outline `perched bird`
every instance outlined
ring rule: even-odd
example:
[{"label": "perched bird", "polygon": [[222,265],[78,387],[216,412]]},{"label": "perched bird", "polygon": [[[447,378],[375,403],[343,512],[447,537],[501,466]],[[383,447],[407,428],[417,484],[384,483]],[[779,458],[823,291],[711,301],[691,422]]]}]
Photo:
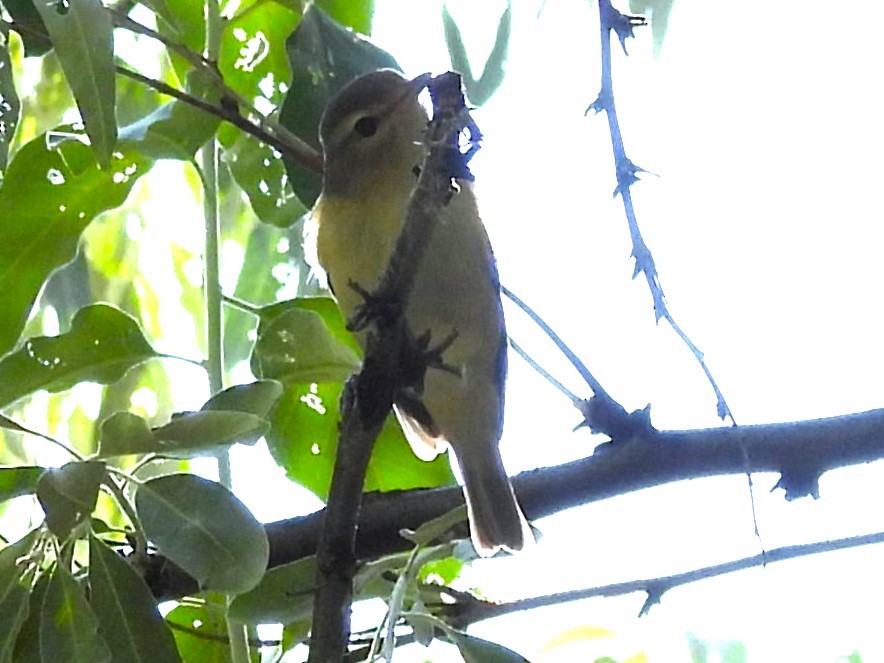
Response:
[{"label": "perched bird", "polygon": [[[403,397],[394,408],[410,443],[418,457],[432,459],[449,444],[455,453],[463,478],[474,546],[481,555],[488,556],[502,548],[513,551],[521,550],[532,533],[517,503],[498,449],[502,429],[507,343],[496,266],[470,182],[458,181],[458,188],[435,225],[419,267],[405,310],[405,320],[415,337],[430,331],[432,346],[457,333],[441,359],[459,373],[428,367],[421,393],[416,394],[422,407]],[[370,292],[378,286],[402,228],[409,199],[425,156],[422,140],[429,119],[417,96],[430,80],[428,75],[409,80],[392,70],[380,70],[361,76],[344,87],[328,104],[319,127],[324,156],[323,188],[312,213],[317,226],[317,255],[345,316],[350,319],[363,299],[350,283]]]}]

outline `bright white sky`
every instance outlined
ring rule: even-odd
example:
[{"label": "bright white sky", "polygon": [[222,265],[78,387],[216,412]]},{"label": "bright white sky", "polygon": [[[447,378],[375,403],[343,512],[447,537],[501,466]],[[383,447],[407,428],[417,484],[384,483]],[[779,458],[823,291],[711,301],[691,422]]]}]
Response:
[{"label": "bright white sky", "polygon": [[[649,30],[639,30],[627,60],[614,50],[615,94],[628,155],[652,173],[634,188],[639,222],[656,259],[672,312],[702,350],[740,424],[775,422],[860,411],[884,406],[884,324],[880,254],[884,236],[882,99],[873,81],[884,47],[843,5],[837,23],[830,2],[767,2],[762,10],[732,3],[677,0],[659,60],[652,56]],[[648,289],[642,280],[631,281],[630,244],[621,202],[611,196],[615,183],[605,116],[583,117],[600,84],[597,6],[582,0],[545,2],[515,2],[511,56],[505,86],[475,116],[487,139],[474,163],[483,211],[497,254],[502,280],[553,325],[615,397],[631,409],[650,403],[656,427],[691,428],[717,425],[712,394],[692,357],[667,326],[655,327]],[[884,547],[871,547],[703,582],[667,595],[647,619],[634,619],[645,597],[589,601],[482,625],[474,631],[513,646],[533,661],[586,661],[604,654],[625,658],[643,648],[652,661],[688,661],[684,631],[706,638],[744,640],[751,661],[833,662],[859,648],[865,661],[884,660],[879,603]],[[669,486],[593,505],[537,523],[546,536],[536,551],[511,560],[481,563],[469,579],[501,599],[678,572],[758,553],[744,476]],[[776,476],[755,477],[759,525],[767,548],[882,530],[882,466],[878,463],[825,475],[821,501],[784,502],[781,490],[769,495]],[[584,456],[596,442],[589,435],[570,431],[579,418],[565,400],[513,356],[503,457],[512,472]],[[374,39],[394,53],[409,74],[448,69],[437,3],[378,0]],[[474,3],[460,0],[450,2],[477,63],[484,61],[504,2]],[[508,319],[511,334],[580,395],[589,394],[514,309]],[[621,636],[616,645],[604,639],[593,649],[538,653],[556,634],[579,625],[604,626]]]}]

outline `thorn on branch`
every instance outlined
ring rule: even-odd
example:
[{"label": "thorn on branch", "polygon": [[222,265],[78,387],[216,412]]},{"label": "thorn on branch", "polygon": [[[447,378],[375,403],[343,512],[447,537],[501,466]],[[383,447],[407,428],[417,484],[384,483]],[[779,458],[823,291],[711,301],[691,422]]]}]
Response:
[{"label": "thorn on branch", "polygon": [[634,28],[648,24],[646,17],[641,15],[628,15],[622,13],[611,5],[609,0],[604,0],[602,10],[602,18],[605,26],[609,29],[614,31],[617,36],[625,55],[628,55],[625,43],[626,39],[630,38],[634,38]]},{"label": "thorn on branch", "polygon": [[811,497],[816,500],[820,498],[819,485],[819,479],[822,474],[822,470],[812,467],[791,467],[784,469],[775,485],[771,488],[771,492],[779,488],[785,490],[785,500],[792,501],[804,497]]},{"label": "thorn on branch", "polygon": [[650,421],[650,406],[629,413],[618,403],[606,395],[602,396],[595,395],[588,399],[580,401],[575,405],[585,418],[577,428],[586,426],[594,433],[607,435],[610,439],[609,444],[619,444],[638,437],[646,438],[656,432]]}]

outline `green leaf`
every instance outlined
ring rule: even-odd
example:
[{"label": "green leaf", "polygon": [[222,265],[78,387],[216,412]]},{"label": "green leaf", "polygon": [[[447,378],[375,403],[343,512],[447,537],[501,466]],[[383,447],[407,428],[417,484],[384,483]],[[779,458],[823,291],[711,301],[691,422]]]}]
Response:
[{"label": "green leaf", "polygon": [[280,154],[274,149],[238,129],[231,126],[225,126],[221,133],[221,141],[225,145],[224,159],[234,179],[249,199],[252,210],[261,221],[282,228],[289,227],[306,213],[307,209],[294,193],[288,179],[285,166]]},{"label": "green leaf", "polygon": [[297,25],[300,15],[300,9],[290,8],[275,2],[260,2],[251,5],[227,23],[222,38],[218,64],[226,85],[257,107],[265,116],[270,110],[279,106],[289,85],[291,74],[285,48],[285,41]]},{"label": "green leaf", "polygon": [[100,632],[106,641],[115,660],[131,662],[160,663],[181,661],[171,633],[159,612],[155,601],[145,582],[123,558],[94,536],[89,536],[89,570],[90,602],[100,622]]},{"label": "green leaf", "polygon": [[45,471],[43,467],[29,466],[21,466],[19,467],[8,467],[0,468],[0,502],[5,501],[23,495],[35,493],[39,478]]},{"label": "green leaf", "polygon": [[19,561],[29,554],[34,543],[34,532],[19,541],[0,550],[0,662],[6,663],[11,661],[17,638],[28,616],[29,610],[29,600],[34,570],[28,567],[28,559],[23,563]]},{"label": "green leaf", "polygon": [[203,588],[234,594],[242,593],[257,585],[266,570],[269,553],[269,546],[264,529],[241,502],[229,491],[221,485],[190,474],[173,474],[153,479],[140,486],[135,496],[135,506],[147,535],[167,557],[195,578]]},{"label": "green leaf", "polygon": [[43,605],[50,578],[50,573],[42,573],[38,578],[31,592],[28,604],[28,616],[21,628],[16,643],[13,658],[14,663],[42,663],[39,648],[39,636]]},{"label": "green leaf", "polygon": [[98,633],[98,621],[85,597],[83,590],[65,568],[59,565],[55,568],[47,589],[41,615],[39,635],[41,655],[44,661],[63,661],[67,663],[103,663],[111,660],[111,654],[105,642]]},{"label": "green leaf", "polygon": [[158,356],[145,339],[137,323],[122,311],[107,305],[97,304],[81,309],[73,318],[70,331],[55,337],[35,337],[26,341],[21,349],[0,360],[0,407],[7,405],[22,397],[40,389],[56,392],[68,389],[80,382],[88,381],[109,384],[119,380],[132,367],[150,358]]},{"label": "green leaf", "polygon": [[[319,149],[318,128],[321,115],[330,98],[344,85],[361,74],[381,68],[400,69],[394,58],[367,40],[341,26],[315,5],[309,5],[295,31],[285,43],[292,73],[292,82],[280,112],[280,122],[297,136]],[[286,168],[295,193],[305,205],[312,206],[322,186],[319,174],[287,161]]]},{"label": "green leaf", "polygon": [[117,130],[115,111],[115,78],[113,44],[113,26],[111,17],[99,0],[59,0],[55,2],[41,0],[34,3],[47,29],[71,90],[75,98],[97,161],[104,170],[110,169],[112,153],[116,144]]},{"label": "green leaf", "polygon": [[374,0],[319,0],[315,3],[333,19],[340,24],[364,35],[370,35],[375,4]]},{"label": "green leaf", "polygon": [[278,382],[271,380],[260,380],[252,383],[234,386],[223,390],[212,396],[202,407],[201,411],[224,411],[250,413],[262,418],[266,418],[284,392],[283,386]]},{"label": "green leaf", "polygon": [[[58,141],[58,137],[75,135],[69,127],[61,127],[57,131],[39,136],[18,150],[10,164],[0,188],[0,208],[3,212],[3,221],[0,225],[0,290],[4,295],[0,300],[0,354],[9,351],[17,341],[36,298],[51,272],[74,259],[82,232],[96,215],[123,203],[137,178],[146,171],[148,162],[128,150],[114,158],[112,172],[99,170],[89,147],[74,139]],[[1,384],[0,391],[18,392],[15,385]]]},{"label": "green leaf", "polygon": [[312,556],[294,562],[275,567],[267,571],[258,585],[249,591],[236,597],[229,606],[229,617],[235,620],[254,624],[261,623],[278,623],[287,624],[311,618],[316,577],[316,558]]},{"label": "green leaf", "polygon": [[498,28],[494,44],[485,64],[480,78],[476,79],[473,75],[461,33],[454,19],[448,10],[447,5],[443,5],[442,15],[445,38],[453,70],[461,74],[467,96],[471,104],[478,106],[484,105],[503,83],[509,48],[511,28],[511,2],[507,2],[498,24]]},{"label": "green leaf", "polygon": [[[297,383],[290,386],[278,405],[266,438],[271,454],[291,479],[311,490],[321,499],[327,499],[334,463],[338,436],[339,402],[342,389],[342,383]],[[365,491],[386,491],[454,485],[455,481],[447,458],[444,454],[429,462],[418,459],[411,450],[395,418],[391,416],[383,428],[376,442],[366,476]]]},{"label": "green leaf", "polygon": [[129,454],[158,453],[183,457],[190,457],[218,447],[236,443],[253,444],[265,433],[269,425],[268,414],[283,393],[282,385],[273,381],[259,381],[251,384],[234,386],[216,394],[197,412],[184,413],[174,416],[168,424],[151,429],[146,420],[130,412],[117,412],[102,422],[100,428],[99,457],[108,457]]},{"label": "green leaf", "polygon": [[[216,134],[220,121],[217,117],[182,101],[174,100],[164,104],[146,116],[122,128],[119,135],[120,147],[136,150],[150,159],[173,159],[185,161],[192,160],[197,150]],[[186,92],[195,97],[207,101],[216,102],[219,95],[210,82],[196,72],[192,72],[187,78]]]},{"label": "green leaf", "polygon": [[631,13],[644,15],[648,17],[651,27],[653,46],[653,52],[655,57],[659,56],[668,26],[668,22],[671,11],[674,4],[674,0],[630,0],[629,7]]},{"label": "green leaf", "polygon": [[9,56],[9,39],[0,34],[0,182],[7,165],[8,153],[20,116],[20,102],[15,87],[11,60]]},{"label": "green leaf", "polygon": [[530,663],[523,656],[502,645],[461,632],[452,631],[448,634],[459,649],[465,663]]},{"label": "green leaf", "polygon": [[166,621],[178,627],[173,629],[173,634],[179,654],[186,662],[213,663],[229,663],[231,659],[227,637],[227,632],[223,601],[216,603],[204,603],[195,605],[191,603],[180,605],[172,610],[167,616]]},{"label": "green leaf", "polygon": [[322,315],[314,311],[295,306],[265,321],[264,316],[258,330],[258,339],[255,345],[252,358],[252,370],[258,376],[275,379],[285,382],[314,382],[343,381],[359,368],[361,362],[359,354],[350,344],[341,342],[329,328]]},{"label": "green leaf", "polygon": [[95,507],[100,486],[107,476],[105,463],[98,461],[76,461],[67,464],[58,469],[47,469],[38,481],[36,491],[38,499],[46,515],[47,526],[60,540],[65,540],[76,526],[86,520]]},{"label": "green leaf", "polygon": [[13,19],[15,25],[15,29],[19,34],[24,44],[25,57],[40,56],[53,48],[45,25],[35,6],[34,0],[3,0],[3,6]]}]

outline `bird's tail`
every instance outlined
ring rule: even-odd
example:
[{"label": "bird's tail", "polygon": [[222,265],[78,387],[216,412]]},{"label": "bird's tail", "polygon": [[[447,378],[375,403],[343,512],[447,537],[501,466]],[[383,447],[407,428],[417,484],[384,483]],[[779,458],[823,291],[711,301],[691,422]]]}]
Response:
[{"label": "bird's tail", "polygon": [[464,480],[464,490],[469,516],[472,541],[479,555],[486,557],[492,555],[502,548],[514,553],[534,542],[533,534],[518,504],[496,445],[464,454],[459,448],[455,450]]}]

